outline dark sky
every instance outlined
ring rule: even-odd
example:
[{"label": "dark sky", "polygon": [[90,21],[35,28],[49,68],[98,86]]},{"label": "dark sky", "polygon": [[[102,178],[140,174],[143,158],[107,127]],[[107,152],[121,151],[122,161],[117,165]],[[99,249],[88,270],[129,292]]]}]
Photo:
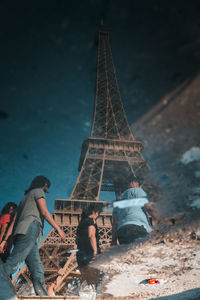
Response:
[{"label": "dark sky", "polygon": [[19,203],[24,191],[36,175],[42,174],[50,178],[52,182],[52,187],[48,196],[50,211],[53,211],[54,199],[69,197],[78,175],[77,169],[82,142],[84,138],[90,135],[90,130],[95,92],[95,81],[97,46],[96,34],[102,18],[105,25],[111,32],[111,45],[122,98],[130,125],[137,120],[166,95],[186,80],[191,80],[199,73],[200,61],[200,17],[200,4],[199,0],[183,1],[137,0],[123,1],[115,0],[111,1],[91,0],[82,1],[50,0],[35,1],[19,0],[1,0],[0,5],[0,61],[1,69],[0,94],[0,208],[8,201]]}]

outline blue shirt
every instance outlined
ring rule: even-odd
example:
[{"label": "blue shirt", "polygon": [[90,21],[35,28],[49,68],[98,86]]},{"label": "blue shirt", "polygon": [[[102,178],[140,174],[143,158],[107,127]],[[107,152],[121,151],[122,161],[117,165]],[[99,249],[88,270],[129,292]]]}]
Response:
[{"label": "blue shirt", "polygon": [[121,201],[118,201],[114,202],[113,207],[114,205],[113,213],[117,215],[118,222],[117,226],[117,230],[123,226],[125,225],[132,224],[142,226],[142,224],[148,233],[149,233],[153,230],[149,222],[149,220],[143,209],[144,205],[148,203],[147,195],[143,189],[139,188],[129,188],[119,196]]}]

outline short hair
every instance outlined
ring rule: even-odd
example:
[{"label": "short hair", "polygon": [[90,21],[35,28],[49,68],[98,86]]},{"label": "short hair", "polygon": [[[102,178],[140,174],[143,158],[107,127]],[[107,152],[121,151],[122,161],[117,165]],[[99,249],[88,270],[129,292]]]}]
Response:
[{"label": "short hair", "polygon": [[27,190],[25,190],[25,194],[26,194],[33,189],[37,188],[41,188],[44,187],[45,184],[49,185],[47,186],[50,187],[51,183],[49,179],[46,177],[42,175],[38,175],[40,176],[36,176],[33,180],[31,184]]}]

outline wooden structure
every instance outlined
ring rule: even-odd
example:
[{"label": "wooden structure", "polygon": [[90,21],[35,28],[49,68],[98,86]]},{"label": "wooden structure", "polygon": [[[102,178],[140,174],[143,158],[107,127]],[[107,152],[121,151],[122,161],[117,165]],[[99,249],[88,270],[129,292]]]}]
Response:
[{"label": "wooden structure", "polygon": [[[99,38],[97,62],[96,94],[95,98],[93,119],[90,137],[83,142],[79,166],[79,175],[73,190],[69,199],[59,199],[55,200],[55,204],[54,217],[57,223],[62,227],[66,234],[66,241],[62,242],[55,230],[51,230],[40,246],[40,252],[45,271],[45,276],[47,284],[53,280],[57,279],[57,292],[61,294],[65,292],[68,283],[77,272],[76,253],[69,251],[76,247],[75,243],[77,226],[80,220],[82,208],[92,202],[102,205],[106,202],[100,200],[100,191],[114,192],[117,196],[124,188],[124,186],[130,178],[137,177],[141,172],[146,163],[141,153],[143,146],[141,142],[135,141],[127,120],[125,112],[122,103],[116,77],[109,40],[109,31],[101,29],[98,35]],[[112,232],[111,213],[104,211],[98,219],[98,225],[100,232],[100,242],[102,248],[110,245]],[[19,293],[27,295],[30,291],[31,285],[26,267],[24,267],[13,280]]]}]

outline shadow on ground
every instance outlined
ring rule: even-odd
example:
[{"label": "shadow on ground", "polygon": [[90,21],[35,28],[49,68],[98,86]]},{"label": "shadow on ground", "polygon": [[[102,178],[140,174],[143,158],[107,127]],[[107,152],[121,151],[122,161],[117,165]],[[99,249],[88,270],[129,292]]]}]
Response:
[{"label": "shadow on ground", "polygon": [[149,300],[159,300],[157,299],[162,300],[196,300],[200,299],[200,288],[196,288],[198,289],[194,289],[190,290],[180,293],[169,296],[162,297],[156,298],[152,298]]}]

